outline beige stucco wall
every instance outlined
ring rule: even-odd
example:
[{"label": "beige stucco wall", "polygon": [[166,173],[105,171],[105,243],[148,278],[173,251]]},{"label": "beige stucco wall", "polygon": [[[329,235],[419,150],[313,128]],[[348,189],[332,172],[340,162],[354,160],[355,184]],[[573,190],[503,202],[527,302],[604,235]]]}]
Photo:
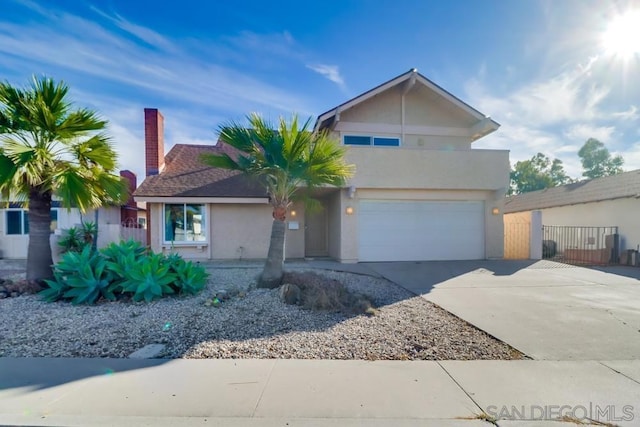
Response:
[{"label": "beige stucco wall", "polygon": [[365,188],[401,188],[456,189],[493,190],[506,189],[509,177],[509,153],[505,150],[479,150],[457,151],[431,150],[414,150],[398,148],[350,147],[346,157],[348,162],[356,165],[356,174],[350,180],[348,185]]},{"label": "beige stucco wall", "polygon": [[640,200],[632,198],[614,200],[544,209],[542,209],[542,225],[591,226],[618,226],[619,228],[621,250],[630,249],[637,249],[640,244],[640,226],[638,226],[638,212],[640,212]]},{"label": "beige stucco wall", "polygon": [[[305,221],[304,223],[305,212],[304,205],[296,202],[290,209],[287,218],[287,224],[285,246],[285,258],[289,259],[304,258],[305,250]],[[294,222],[297,223],[298,229],[293,229]],[[292,211],[296,212],[296,216],[292,216]]]},{"label": "beige stucco wall", "polygon": [[467,150],[471,149],[471,137],[455,136],[429,135],[404,134],[406,135],[402,141],[402,147],[407,148],[433,150]]},{"label": "beige stucco wall", "polygon": [[[503,192],[487,191],[474,191],[470,190],[450,191],[418,189],[410,190],[369,189],[358,188],[354,198],[350,199],[347,191],[341,191],[338,196],[342,208],[340,212],[342,219],[341,234],[340,238],[341,248],[339,256],[331,255],[343,262],[358,262],[358,218],[359,200],[378,199],[382,200],[451,201],[459,200],[464,201],[473,200],[484,201],[485,211],[485,258],[502,258],[504,253],[503,224],[502,214],[495,215],[491,212],[495,208],[502,212],[503,205]],[[346,215],[346,206],[354,207],[354,215]]]},{"label": "beige stucco wall", "polygon": [[[485,257],[502,259],[504,252],[503,216],[503,199],[509,179],[509,152],[505,150],[471,150],[472,128],[479,120],[420,84],[416,84],[403,98],[404,85],[391,89],[340,113],[340,117],[331,135],[342,143],[344,135],[364,135],[401,138],[399,147],[348,146],[346,160],[356,166],[356,172],[346,185],[356,187],[356,196],[351,200],[346,190],[341,191],[328,203],[331,214],[329,251],[331,256],[343,262],[356,262],[358,258],[358,200],[363,199],[404,200],[482,200],[485,207]],[[354,207],[354,215],[345,215],[346,206]],[[493,208],[498,208],[499,215],[492,214]]]},{"label": "beige stucco wall", "polygon": [[329,256],[340,261],[341,257],[341,250],[342,220],[343,217],[341,207],[341,196],[339,193],[335,193],[328,196],[325,200],[325,207],[328,213],[328,248]]},{"label": "beige stucco wall", "polygon": [[[207,204],[206,210],[207,214],[206,222],[208,229],[208,242],[176,243],[172,246],[161,242],[163,230],[162,223],[162,203],[149,203],[147,208],[151,218],[151,226],[153,230],[151,242],[151,250],[164,252],[175,251],[186,258],[195,259],[236,259],[262,259],[266,258],[269,246],[272,222],[272,208],[266,204]],[[290,214],[287,222],[298,222],[298,230],[286,229],[285,255],[288,258],[304,258],[304,206],[294,205],[292,209],[296,211],[295,219]]]},{"label": "beige stucco wall", "polygon": [[477,120],[461,109],[456,107],[439,95],[424,86],[420,84],[416,84],[405,96],[405,124],[410,125],[428,125],[452,127],[468,127],[474,124]]},{"label": "beige stucco wall", "polygon": [[257,259],[266,257],[269,245],[272,219],[271,213],[273,209],[268,205],[219,205],[211,204],[211,210],[209,235],[212,243],[212,259]]},{"label": "beige stucco wall", "polygon": [[[454,127],[471,127],[477,120],[461,109],[454,106],[447,100],[420,84],[416,84],[404,97],[405,111],[405,125],[437,126]],[[402,124],[402,93],[404,86],[400,85],[379,94],[342,112],[339,120],[349,122],[364,122],[394,124]]]},{"label": "beige stucco wall", "polygon": [[401,90],[397,87],[381,93],[368,100],[361,103],[345,111],[341,115],[341,120],[349,122],[371,122],[376,123],[401,124]]}]

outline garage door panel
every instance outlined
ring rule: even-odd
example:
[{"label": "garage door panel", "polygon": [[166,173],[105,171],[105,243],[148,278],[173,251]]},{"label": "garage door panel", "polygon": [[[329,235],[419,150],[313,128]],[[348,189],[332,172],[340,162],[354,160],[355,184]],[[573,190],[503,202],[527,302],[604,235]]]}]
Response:
[{"label": "garage door panel", "polygon": [[392,261],[470,259],[484,259],[484,203],[477,201],[392,201],[361,200],[359,205],[359,260],[364,261]]}]

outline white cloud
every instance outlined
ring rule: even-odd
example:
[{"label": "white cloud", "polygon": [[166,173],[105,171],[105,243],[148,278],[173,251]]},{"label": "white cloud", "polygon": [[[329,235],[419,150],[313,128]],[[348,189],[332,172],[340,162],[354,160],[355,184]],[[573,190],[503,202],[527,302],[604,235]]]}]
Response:
[{"label": "white cloud", "polygon": [[[39,19],[20,24],[12,22],[0,22],[0,59],[5,70],[25,70],[63,79],[72,85],[71,97],[82,105],[96,109],[110,122],[109,131],[119,155],[119,167],[133,170],[139,177],[144,178],[144,160],[143,107],[156,107],[161,109],[165,117],[166,152],[177,143],[216,143],[215,126],[227,119],[242,119],[247,112],[258,111],[275,116],[296,111],[308,116],[312,110],[303,96],[258,79],[242,69],[235,68],[224,61],[210,61],[207,56],[192,53],[190,41],[169,39],[148,28],[133,23],[116,14],[109,15],[95,8],[100,20],[92,21],[66,12],[43,8],[28,0],[18,0],[21,5],[40,15]],[[269,45],[272,54],[282,46],[281,55],[286,55],[290,45],[296,41],[287,32],[271,37],[245,33],[233,43],[227,40],[208,43],[221,51],[233,50],[239,55],[252,56],[249,51]],[[121,98],[98,87],[106,84],[124,94]],[[11,83],[22,85],[26,82],[20,71],[15,73],[21,79]],[[157,100],[157,105],[146,105],[149,99]],[[206,42],[201,40],[193,43],[197,48]],[[132,39],[126,34],[132,35],[145,43]],[[71,82],[76,77],[78,84]]]},{"label": "white cloud", "polygon": [[234,36],[224,38],[224,40],[236,48],[244,50],[249,50],[259,55],[277,56],[297,59],[301,59],[300,46],[297,46],[297,42],[290,33],[286,31],[274,33],[261,34],[250,31],[242,31]]},{"label": "white cloud", "polygon": [[308,68],[323,76],[329,80],[335,83],[340,87],[344,87],[345,83],[343,78],[340,73],[338,65],[316,64],[308,64],[307,67]]},{"label": "white cloud", "polygon": [[583,143],[590,138],[594,138],[606,144],[611,141],[613,135],[616,130],[614,126],[595,126],[590,124],[586,124],[577,124],[564,131],[564,136],[570,140]]},{"label": "white cloud", "polygon": [[159,47],[166,49],[173,50],[174,48],[173,44],[163,36],[155,31],[149,28],[135,24],[125,19],[117,13],[111,15],[101,10],[94,6],[90,6],[92,10],[113,23],[121,29],[142,41],[152,46]]},{"label": "white cloud", "polygon": [[108,27],[71,14],[63,12],[47,16],[43,23],[18,24],[9,22],[0,22],[0,54],[9,65],[13,62],[29,62],[47,70],[55,67],[82,73],[99,79],[116,82],[170,97],[176,103],[194,104],[231,111],[251,111],[261,107],[284,112],[293,110],[308,112],[310,109],[299,96],[257,79],[242,71],[224,65],[212,64],[190,55],[186,45],[182,50],[172,51],[174,44],[153,31],[118,18],[109,17],[108,21],[135,33],[137,37],[156,44],[153,49],[136,43],[112,31]]},{"label": "white cloud", "polygon": [[628,110],[624,111],[616,112],[611,115],[615,118],[618,118],[624,120],[634,121],[640,119],[640,115],[638,109],[635,105],[631,105]]},{"label": "white cloud", "polygon": [[598,58],[592,58],[585,63],[569,68],[564,68],[553,74],[515,87],[501,95],[496,94],[499,89],[485,84],[481,78],[477,77],[468,81],[465,87],[471,103],[482,111],[489,114],[503,125],[498,131],[476,142],[473,147],[509,149],[511,163],[530,158],[538,152],[562,160],[569,175],[580,176],[582,171],[577,152],[584,142],[591,136],[607,143],[622,132],[616,124],[637,114],[637,110],[633,105],[629,110],[615,113],[608,111],[605,101],[611,92],[611,88],[603,84],[596,84],[591,72],[598,63]]}]

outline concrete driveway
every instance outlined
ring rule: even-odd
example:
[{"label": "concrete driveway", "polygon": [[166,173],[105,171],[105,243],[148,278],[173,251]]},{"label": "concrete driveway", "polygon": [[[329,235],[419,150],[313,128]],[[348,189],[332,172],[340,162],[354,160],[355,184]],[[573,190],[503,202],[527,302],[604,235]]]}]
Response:
[{"label": "concrete driveway", "polygon": [[640,360],[640,268],[622,267],[598,270],[571,266],[548,261],[456,261],[443,262],[370,263],[366,265],[376,273],[442,307],[535,359],[548,360]]}]

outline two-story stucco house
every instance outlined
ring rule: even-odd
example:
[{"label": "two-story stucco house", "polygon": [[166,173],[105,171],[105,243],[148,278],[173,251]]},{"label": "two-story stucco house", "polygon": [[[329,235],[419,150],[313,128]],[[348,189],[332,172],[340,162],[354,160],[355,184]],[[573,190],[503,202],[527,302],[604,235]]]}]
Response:
[{"label": "two-story stucco house", "polygon": [[[344,188],[324,188],[316,194],[325,209],[306,215],[303,206],[293,206],[287,220],[286,258],[330,257],[343,262],[435,260],[502,258],[503,253],[502,204],[509,178],[509,151],[472,149],[474,141],[498,129],[498,124],[415,71],[411,70],[320,115],[314,127],[327,131],[348,148],[347,161],[356,165],[356,172]],[[135,194],[136,201],[147,201],[149,239],[152,249],[157,251],[176,250],[191,258],[220,259],[265,258],[268,249],[272,217],[266,191],[237,173],[205,166],[198,161],[200,153],[231,149],[220,141],[216,146],[177,145],[164,157],[163,117],[156,109],[145,109],[145,141],[147,177]]]}]

